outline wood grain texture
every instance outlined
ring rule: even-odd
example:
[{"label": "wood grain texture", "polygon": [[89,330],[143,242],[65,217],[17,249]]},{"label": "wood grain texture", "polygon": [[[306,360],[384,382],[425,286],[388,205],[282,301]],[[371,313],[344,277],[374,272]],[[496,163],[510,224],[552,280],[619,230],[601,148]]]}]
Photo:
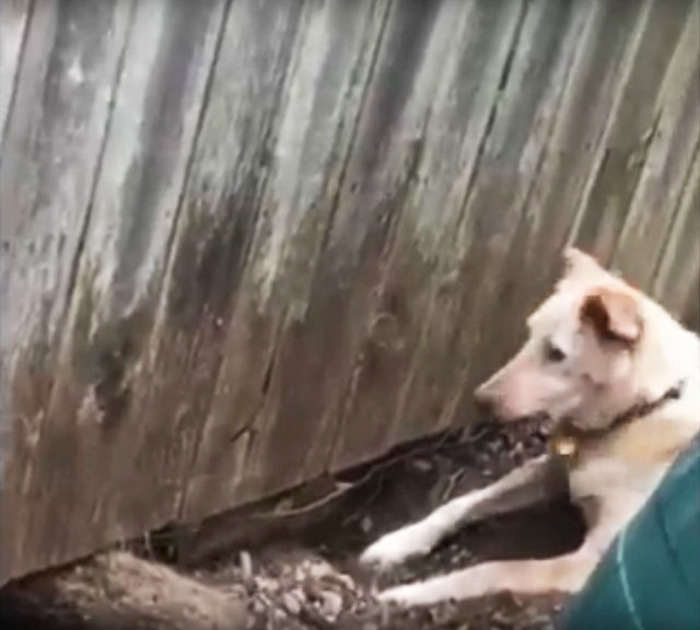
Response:
[{"label": "wood grain texture", "polygon": [[[87,11],[81,2],[42,3],[34,13],[0,176],[0,200],[11,211],[3,214],[3,234],[9,226],[11,264],[3,288],[13,299],[3,303],[3,334],[19,335],[12,325],[28,328],[21,336],[22,354],[9,356],[14,401],[10,411],[15,424],[13,459],[5,477],[3,500],[3,571],[12,572],[17,564],[27,568],[93,550],[106,538],[122,538],[130,523],[113,515],[122,511],[117,496],[108,496],[110,484],[124,492],[124,475],[131,470],[138,441],[131,425],[121,426],[132,394],[128,381],[138,363],[135,354],[148,302],[142,299],[137,308],[122,299],[134,278],[114,276],[125,258],[137,255],[128,242],[115,246],[115,223],[128,235],[131,219],[141,219],[141,237],[149,215],[163,211],[157,186],[167,185],[175,156],[157,146],[168,130],[179,135],[183,127],[174,93],[167,94],[172,115],[155,103],[140,103],[162,127],[155,129],[142,119],[137,120],[138,149],[130,145],[126,118],[144,115],[138,101],[140,90],[172,87],[158,83],[168,74],[162,66],[150,75],[143,47],[158,40],[167,56],[167,37],[179,29],[181,42],[170,42],[175,48],[197,39],[197,24],[186,2],[179,9],[190,12],[179,23],[172,3],[160,9],[170,15],[170,22],[159,26],[157,13],[146,15],[127,2],[102,3]],[[135,207],[113,201],[118,198],[122,164],[132,159],[131,179],[121,191],[132,195],[144,167],[150,189]],[[191,88],[178,67],[175,85],[184,93]],[[187,153],[187,143],[178,138],[173,147]],[[176,187],[170,203],[176,205],[181,189]],[[42,91],[59,102],[36,98]],[[5,204],[9,196],[26,204]],[[214,15],[213,26],[218,32],[221,20]],[[167,220],[160,220],[159,231],[167,227]],[[21,291],[20,285],[32,286],[32,291]],[[56,531],[56,518],[65,525]],[[38,419],[49,418],[45,426]],[[142,212],[143,201],[150,207]]]},{"label": "wood grain texture", "polygon": [[700,257],[700,180],[700,147],[697,147],[692,165],[688,171],[682,196],[654,278],[653,293],[676,316],[685,320],[696,330],[700,329]]},{"label": "wood grain texture", "polygon": [[700,4],[694,3],[670,62],[655,102],[655,127],[652,136],[643,138],[648,147],[646,158],[617,243],[613,264],[624,269],[628,279],[648,287],[657,266],[649,264],[649,260],[658,260],[666,244],[666,239],[674,217],[672,210],[679,204],[686,182],[682,174],[690,172],[693,157],[700,145],[700,39]]},{"label": "wood grain texture", "polygon": [[24,49],[25,36],[32,6],[30,0],[9,0],[0,4],[0,143],[4,135],[5,125],[15,92],[16,80],[20,63]]},{"label": "wood grain texture", "polygon": [[0,481],[0,581],[72,559],[170,523],[195,524],[205,518],[375,457],[397,444],[473,421],[471,390],[521,341],[523,316],[546,294],[559,269],[561,248],[572,241],[613,264],[687,321],[698,327],[700,163],[700,8],[694,0],[401,1],[251,0],[58,1],[9,0],[0,5],[0,460],[6,472]]},{"label": "wood grain texture", "polygon": [[[0,328],[4,393],[9,399],[1,421],[12,424],[11,459],[5,470],[0,518],[0,550],[2,577],[7,577],[20,567],[44,566],[65,557],[62,540],[71,531],[54,526],[70,513],[73,493],[65,468],[82,471],[81,463],[72,460],[73,446],[83,437],[77,432],[74,439],[62,429],[63,414],[55,412],[54,384],[63,372],[59,365],[64,321],[74,288],[75,269],[82,250],[83,236],[111,109],[110,105],[130,22],[130,3],[106,2],[88,7],[69,2],[36,4],[27,27],[25,47],[6,126],[0,170],[0,231],[5,245],[0,253],[0,300],[3,314]],[[48,446],[58,457],[47,457]]]},{"label": "wood grain texture", "polygon": [[[293,73],[301,85],[291,90],[280,114],[282,125],[269,150],[275,157],[263,199],[264,211],[233,313],[216,392],[203,430],[186,508],[189,513],[205,513],[207,504],[240,501],[301,480],[304,458],[313,458],[313,449],[324,445],[323,398],[324,379],[334,379],[333,357],[342,350],[341,335],[345,324],[340,310],[328,312],[327,292],[337,288],[327,285],[329,225],[340,201],[338,189],[346,175],[348,156],[385,19],[387,3],[365,3],[361,10],[330,4],[307,8],[304,31],[299,36],[297,61]],[[270,456],[276,460],[275,468],[267,466]],[[330,392],[338,392],[330,380]]]},{"label": "wood grain texture", "polygon": [[635,34],[634,46],[625,62],[625,74],[621,79],[625,87],[610,117],[606,142],[591,180],[592,185],[584,199],[583,217],[578,227],[576,242],[596,255],[606,264],[612,261],[616,245],[630,210],[632,200],[659,124],[658,95],[684,25],[688,19],[692,3],[674,1],[668,4],[654,2],[646,3],[642,19]]},{"label": "wood grain texture", "polygon": [[[436,17],[435,37],[431,42],[434,56],[442,61],[439,68],[426,66],[418,76],[425,83],[414,91],[405,111],[402,136],[397,135],[391,152],[401,154],[409,168],[396,202],[401,210],[374,289],[374,298],[349,384],[348,398],[335,441],[330,468],[338,468],[356,460],[360,452],[381,453],[395,437],[395,410],[401,403],[421,338],[422,328],[430,318],[425,316],[430,306],[431,274],[439,269],[446,237],[453,232],[492,112],[494,100],[522,16],[518,3],[508,6],[485,3],[460,4],[447,4]],[[438,49],[447,42],[461,42],[442,52]]]}]

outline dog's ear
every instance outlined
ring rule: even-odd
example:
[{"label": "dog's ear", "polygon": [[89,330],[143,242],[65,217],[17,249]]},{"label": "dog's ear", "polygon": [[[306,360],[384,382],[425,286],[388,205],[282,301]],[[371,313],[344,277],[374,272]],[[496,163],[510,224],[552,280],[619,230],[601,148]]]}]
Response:
[{"label": "dog's ear", "polygon": [[639,297],[632,292],[616,288],[603,287],[590,292],[584,300],[580,313],[582,321],[591,325],[599,336],[604,339],[612,339],[632,344],[636,343],[641,337],[643,325]]},{"label": "dog's ear", "polygon": [[605,271],[599,264],[594,257],[574,247],[567,247],[564,252],[564,276],[583,274],[597,274]]},{"label": "dog's ear", "polygon": [[598,281],[607,276],[609,274],[598,263],[593,257],[576,248],[570,247],[564,251],[564,269],[560,280],[560,284],[589,284],[592,282]]}]

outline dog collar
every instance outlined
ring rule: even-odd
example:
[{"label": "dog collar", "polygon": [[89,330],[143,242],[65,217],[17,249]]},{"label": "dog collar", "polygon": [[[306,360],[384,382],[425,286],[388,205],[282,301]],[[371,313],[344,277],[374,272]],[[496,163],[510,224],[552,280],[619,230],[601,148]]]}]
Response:
[{"label": "dog collar", "polygon": [[551,453],[567,461],[573,460],[579,452],[582,443],[603,437],[627,425],[632,421],[649,415],[660,408],[668,402],[681,398],[686,380],[682,380],[670,388],[660,398],[650,401],[641,401],[616,417],[611,424],[604,428],[598,429],[582,429],[569,422],[564,421],[557,426],[548,440],[549,449]]}]

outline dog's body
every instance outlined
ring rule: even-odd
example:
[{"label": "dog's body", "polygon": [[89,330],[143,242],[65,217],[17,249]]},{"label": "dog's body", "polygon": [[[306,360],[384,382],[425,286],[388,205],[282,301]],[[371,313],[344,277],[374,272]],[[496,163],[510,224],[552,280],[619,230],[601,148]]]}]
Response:
[{"label": "dog's body", "polygon": [[676,322],[662,307],[600,267],[592,258],[576,250],[567,251],[567,269],[555,292],[529,317],[530,340],[508,364],[476,390],[477,399],[486,404],[503,420],[513,420],[546,412],[565,434],[559,446],[555,440],[554,449],[568,452],[564,455],[554,452],[531,461],[490,486],[450,501],[422,520],[383,537],[366,550],[361,561],[384,569],[402,562],[409,557],[429,553],[445,536],[464,524],[518,510],[550,497],[558,486],[547,481],[565,462],[571,499],[582,507],[589,528],[583,545],[573,553],[551,559],[489,562],[422,582],[392,588],[380,594],[380,599],[408,606],[425,605],[448,599],[467,599],[501,591],[536,594],[551,591],[575,592],[580,589],[613,539],[642,507],[680,451],[687,447],[700,428],[700,339]]}]

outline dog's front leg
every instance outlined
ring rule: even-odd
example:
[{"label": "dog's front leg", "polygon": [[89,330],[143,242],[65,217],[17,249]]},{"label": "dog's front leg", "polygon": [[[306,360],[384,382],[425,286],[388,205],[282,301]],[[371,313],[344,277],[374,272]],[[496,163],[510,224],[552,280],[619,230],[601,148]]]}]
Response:
[{"label": "dog's front leg", "polygon": [[550,559],[489,562],[424,581],[391,588],[379,594],[378,599],[405,607],[428,606],[442,601],[471,599],[505,591],[525,595],[543,594],[553,591],[574,593],[580,590],[598,562],[600,555],[590,548],[585,547],[571,554]]},{"label": "dog's front leg", "polygon": [[410,557],[428,553],[444,538],[463,524],[475,522],[489,517],[522,509],[567,491],[566,479],[559,479],[550,459],[545,455],[528,462],[491,485],[471,492],[445,504],[420,521],[383,536],[368,548],[361,557],[361,562],[383,569],[399,564]]}]

